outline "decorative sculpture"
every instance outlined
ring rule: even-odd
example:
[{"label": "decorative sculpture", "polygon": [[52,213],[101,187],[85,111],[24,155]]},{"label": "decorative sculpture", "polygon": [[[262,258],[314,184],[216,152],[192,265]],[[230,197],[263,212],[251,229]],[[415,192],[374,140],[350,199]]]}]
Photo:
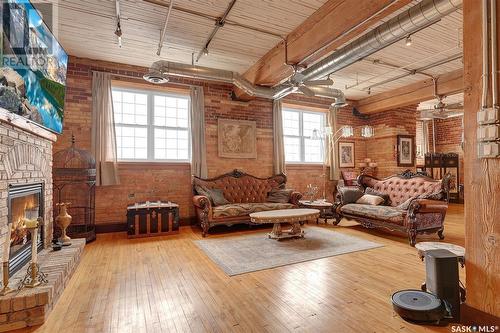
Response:
[{"label": "decorative sculpture", "polygon": [[72,220],[72,216],[68,214],[67,209],[67,207],[72,203],[63,203],[65,202],[61,203],[55,204],[61,208],[60,213],[56,218],[55,220],[57,225],[61,228],[62,234],[61,232],[61,236],[59,239],[63,246],[67,246],[71,245],[71,238],[66,234],[66,230],[67,228],[70,224]]}]

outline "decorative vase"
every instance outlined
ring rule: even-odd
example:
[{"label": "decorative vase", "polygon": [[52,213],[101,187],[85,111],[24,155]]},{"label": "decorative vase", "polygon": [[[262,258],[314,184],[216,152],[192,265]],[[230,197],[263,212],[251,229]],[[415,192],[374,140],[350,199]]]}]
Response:
[{"label": "decorative vase", "polygon": [[69,203],[59,203],[55,205],[57,205],[61,207],[60,212],[55,221],[57,225],[61,228],[62,233],[60,239],[59,237],[59,242],[61,242],[63,246],[67,246],[71,245],[71,238],[67,236],[66,231],[67,228],[70,224],[72,220],[72,216],[68,214],[67,209],[67,207],[71,204]]}]

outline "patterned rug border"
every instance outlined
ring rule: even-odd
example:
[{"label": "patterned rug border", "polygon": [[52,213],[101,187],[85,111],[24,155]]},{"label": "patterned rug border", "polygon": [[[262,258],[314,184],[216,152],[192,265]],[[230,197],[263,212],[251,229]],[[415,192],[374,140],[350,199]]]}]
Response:
[{"label": "patterned rug border", "polygon": [[[334,254],[321,255],[317,257],[280,264],[274,265],[268,267],[255,269],[250,269],[246,271],[235,272],[228,266],[219,260],[219,259],[207,246],[207,242],[222,242],[230,240],[236,240],[240,238],[248,239],[251,238],[267,238],[268,231],[243,235],[229,236],[217,238],[207,238],[199,240],[192,240],[195,245],[227,275],[231,277],[240,275],[272,269],[311,261],[358,252],[376,249],[385,246],[382,244],[374,242],[358,237],[336,232],[337,231],[313,226],[309,226],[305,228],[307,238],[307,230],[312,229],[324,234],[331,233],[337,233],[348,239],[360,240],[367,244],[367,247],[353,250],[351,251]],[[281,240],[285,242],[288,240]],[[272,240],[278,242],[278,240]]]}]

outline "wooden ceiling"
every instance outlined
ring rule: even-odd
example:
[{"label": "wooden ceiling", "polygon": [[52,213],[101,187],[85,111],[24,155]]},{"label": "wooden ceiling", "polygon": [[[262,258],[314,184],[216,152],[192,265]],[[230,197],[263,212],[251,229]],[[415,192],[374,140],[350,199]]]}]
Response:
[{"label": "wooden ceiling", "polygon": [[[84,57],[147,66],[160,58],[155,55],[168,8],[141,0],[120,0],[121,6],[123,41],[123,47],[119,49],[114,31],[116,27],[115,0],[59,0],[54,2],[59,10],[59,40],[69,54]],[[227,24],[217,34],[210,47],[210,54],[199,61],[198,65],[230,70],[242,73],[280,41],[278,37]],[[327,0],[297,0],[281,1],[259,0],[238,0],[227,19],[285,36],[319,8]],[[215,21],[178,11],[173,9],[168,27],[161,59],[191,64],[191,52],[199,53],[214,26]],[[174,5],[216,17],[223,14],[230,0],[175,0]],[[163,2],[168,6],[168,1]]]},{"label": "wooden ceiling", "polygon": [[[168,0],[153,0],[164,5],[155,4],[141,0],[121,0],[123,47],[119,48],[114,32],[116,27],[115,0],[45,0],[55,4],[58,10],[58,39],[69,54],[81,57],[125,63],[147,67],[159,59],[185,63],[191,63],[192,52],[197,54],[204,44],[214,25],[212,20],[176,10],[172,13],[161,58],[155,54],[167,11]],[[344,91],[348,98],[357,100],[369,97],[367,87],[407,72],[406,70],[392,68],[406,66],[410,69],[421,67],[461,52],[461,44],[462,11],[458,11],[412,36],[413,45],[409,47],[402,42],[396,43],[334,74],[334,86]],[[210,55],[201,57],[199,65],[244,73],[270,50],[282,41],[279,37],[228,24],[218,31],[210,47]],[[229,15],[228,20],[261,29],[285,37],[328,1],[326,0],[238,0]],[[222,15],[230,0],[175,0],[175,6],[216,17]],[[426,79],[422,75],[417,74],[389,83],[371,88],[371,96]],[[457,60],[426,70],[427,75],[440,75],[463,67],[461,60]],[[377,19],[367,30],[376,26],[419,2],[414,1],[383,19]]]},{"label": "wooden ceiling", "polygon": [[[349,98],[357,100],[399,88],[429,78],[424,75],[410,75],[401,79],[381,85],[374,86],[369,93],[367,87],[401,75],[409,72],[404,69],[395,69],[392,65],[409,69],[415,69],[426,66],[455,55],[459,55],[462,51],[462,11],[458,10],[444,18],[439,22],[411,36],[412,46],[406,46],[404,39],[336,73],[331,77],[335,80],[334,87],[342,89]],[[462,58],[442,65],[425,70],[426,75],[438,76],[463,68]],[[373,64],[377,60],[380,64]]]}]

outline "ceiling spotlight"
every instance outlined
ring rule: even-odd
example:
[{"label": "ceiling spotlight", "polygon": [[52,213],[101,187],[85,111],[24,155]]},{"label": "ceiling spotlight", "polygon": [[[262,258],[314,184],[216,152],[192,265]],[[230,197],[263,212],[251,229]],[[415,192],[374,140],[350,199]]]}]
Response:
[{"label": "ceiling spotlight", "polygon": [[204,54],[202,55],[208,56],[209,54],[208,48],[206,47],[205,47],[202,52]]},{"label": "ceiling spotlight", "polygon": [[121,0],[117,0],[115,1],[116,17],[116,29],[114,33],[117,36],[118,40],[118,44],[121,49],[122,45],[122,39],[121,20],[120,1]]},{"label": "ceiling spotlight", "polygon": [[410,35],[408,35],[406,39],[405,44],[407,46],[411,46],[412,44],[412,40]]},{"label": "ceiling spotlight", "polygon": [[122,31],[120,26],[120,22],[119,24],[118,22],[117,27],[115,31],[115,34],[118,38],[118,44],[121,49],[122,45]]}]

